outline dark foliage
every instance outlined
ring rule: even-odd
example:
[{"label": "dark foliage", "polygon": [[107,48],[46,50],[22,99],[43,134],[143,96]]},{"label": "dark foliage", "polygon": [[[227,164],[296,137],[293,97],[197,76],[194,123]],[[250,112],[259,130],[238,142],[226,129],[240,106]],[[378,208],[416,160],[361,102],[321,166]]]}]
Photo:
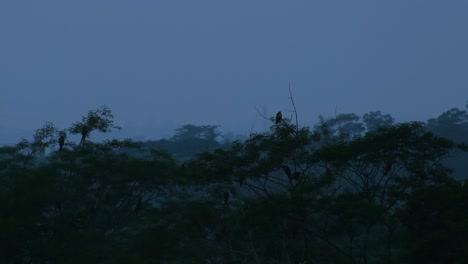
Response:
[{"label": "dark foliage", "polygon": [[[50,123],[35,131],[32,141],[24,140],[13,146],[0,148],[0,244],[0,263],[11,263],[466,263],[465,254],[468,250],[468,183],[454,179],[444,160],[455,152],[464,153],[467,149],[459,141],[446,139],[439,134],[463,130],[463,112],[452,110],[442,115],[436,123],[411,122],[395,124],[391,116],[375,112],[364,115],[362,123],[356,114],[341,114],[332,119],[323,119],[313,129],[292,124],[288,118],[271,119],[271,132],[252,134],[247,140],[221,144],[216,126],[184,126],[169,140],[142,144],[127,140],[112,140],[92,142],[90,132],[107,132],[114,127],[111,112],[107,107],[102,107],[73,124],[67,131],[80,137],[78,145],[68,139],[64,130],[60,131]],[[58,151],[52,149],[59,143]]]}]

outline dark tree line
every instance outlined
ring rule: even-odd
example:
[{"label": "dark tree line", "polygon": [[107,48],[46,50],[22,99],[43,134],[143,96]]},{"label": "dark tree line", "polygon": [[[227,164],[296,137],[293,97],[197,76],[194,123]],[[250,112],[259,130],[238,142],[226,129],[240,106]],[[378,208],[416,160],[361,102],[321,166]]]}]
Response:
[{"label": "dark tree line", "polygon": [[[441,137],[448,118],[453,126],[463,126],[461,110],[444,113],[439,121],[398,123],[389,115],[374,111],[361,117],[354,114],[342,114],[329,119],[322,118],[315,127],[299,127],[281,114],[271,119],[270,131],[252,134],[246,140],[223,144],[219,142],[220,135],[215,126],[199,126],[187,125],[178,129],[172,138],[155,143],[139,143],[128,140],[91,141],[91,133],[108,132],[115,127],[110,109],[103,107],[89,113],[69,128],[60,130],[50,123],[35,131],[32,140],[23,140],[16,145],[0,148],[0,262],[5,263],[465,263],[465,253],[468,249],[468,187],[464,181],[456,180],[443,160],[457,151],[463,154],[466,150],[463,140]],[[78,143],[73,142],[67,132],[78,137]],[[57,150],[45,155],[52,146],[58,146]],[[152,148],[151,144],[160,144],[164,148]],[[170,147],[179,156],[173,158]]]}]

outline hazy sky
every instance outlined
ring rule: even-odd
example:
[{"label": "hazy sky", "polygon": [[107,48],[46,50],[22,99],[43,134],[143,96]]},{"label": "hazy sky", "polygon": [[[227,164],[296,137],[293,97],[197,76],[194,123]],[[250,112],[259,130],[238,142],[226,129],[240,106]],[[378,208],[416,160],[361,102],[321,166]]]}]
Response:
[{"label": "hazy sky", "polygon": [[319,114],[331,116],[338,105],[338,113],[353,112],[359,114],[374,110],[390,113],[400,121],[416,119],[425,120],[453,107],[464,107],[468,96],[468,0],[435,0],[349,1],[314,0],[302,1],[218,1],[189,0],[147,1],[97,0],[63,1],[33,0],[27,1],[1,0],[0,8],[0,143],[29,135],[46,121],[51,121],[61,128],[67,127],[87,112],[105,104],[113,110],[117,123],[123,126],[125,136],[145,135],[150,138],[172,134],[171,129],[182,124],[218,124],[230,131],[249,131],[253,124],[256,129],[263,129],[263,122],[255,110],[255,106],[262,112],[265,104],[270,116],[290,108],[288,88],[290,82],[302,123],[309,124],[316,121]]}]

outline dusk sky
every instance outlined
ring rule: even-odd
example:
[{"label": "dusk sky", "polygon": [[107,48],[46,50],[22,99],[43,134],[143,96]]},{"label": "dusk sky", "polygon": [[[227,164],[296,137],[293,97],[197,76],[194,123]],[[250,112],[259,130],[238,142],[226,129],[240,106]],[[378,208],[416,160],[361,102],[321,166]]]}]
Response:
[{"label": "dusk sky", "polygon": [[119,0],[67,1],[15,1],[1,0],[0,8],[0,144],[15,143],[22,137],[29,137],[47,121],[52,121],[60,128],[65,128],[91,110],[107,104],[113,111],[116,123],[124,128],[120,135],[153,138],[172,135],[172,129],[187,123],[199,125],[221,125],[222,130],[246,134],[253,125],[255,130],[263,130],[263,122],[255,107],[262,111],[265,105],[269,117],[281,110],[288,116],[287,109],[291,109],[288,90],[290,84],[302,124],[311,125],[317,121],[318,115],[333,116],[335,112],[361,114],[377,110],[393,115],[398,121],[419,120],[425,121],[453,107],[465,108],[468,95],[468,0],[441,1],[437,0],[344,1],[202,1],[123,1]]}]

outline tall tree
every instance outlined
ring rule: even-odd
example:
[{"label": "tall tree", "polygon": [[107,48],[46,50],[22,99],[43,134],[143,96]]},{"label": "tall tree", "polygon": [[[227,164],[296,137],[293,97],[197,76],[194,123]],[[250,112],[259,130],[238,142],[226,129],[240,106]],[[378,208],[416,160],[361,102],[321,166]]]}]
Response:
[{"label": "tall tree", "polygon": [[121,128],[114,125],[113,116],[112,111],[106,106],[102,106],[96,110],[92,110],[88,112],[87,116],[82,116],[82,121],[74,122],[69,130],[71,134],[77,134],[81,135],[80,144],[84,144],[89,137],[92,131],[96,130],[103,133],[111,132],[112,129],[116,129],[120,130]]},{"label": "tall tree", "polygon": [[374,131],[378,129],[380,127],[387,127],[393,125],[395,121],[393,117],[389,114],[382,114],[381,111],[372,111],[374,112],[370,112],[363,115],[363,120],[366,126],[368,132],[369,131]]}]

